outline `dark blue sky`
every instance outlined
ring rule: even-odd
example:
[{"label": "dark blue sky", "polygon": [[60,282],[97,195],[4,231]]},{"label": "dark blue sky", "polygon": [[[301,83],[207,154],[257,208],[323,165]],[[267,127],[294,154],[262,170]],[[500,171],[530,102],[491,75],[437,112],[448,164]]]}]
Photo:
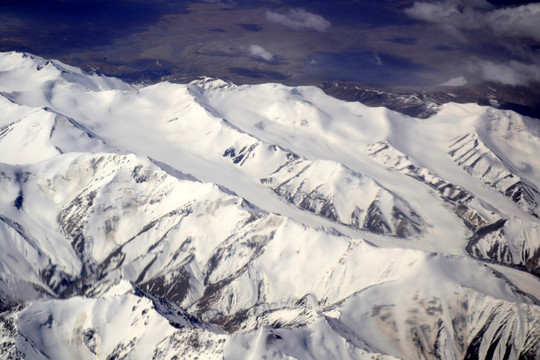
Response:
[{"label": "dark blue sky", "polygon": [[430,86],[450,81],[456,83],[490,80],[510,84],[533,85],[540,80],[539,52],[540,36],[540,5],[528,2],[472,0],[450,0],[426,2],[409,0],[263,1],[184,1],[91,0],[82,2],[66,0],[39,1],[3,0],[0,4],[0,51],[22,50],[46,57],[58,58],[68,63],[135,80],[158,78],[162,76],[205,75],[229,78],[237,82],[278,81],[288,83],[315,83],[327,80],[353,81],[377,86]]}]

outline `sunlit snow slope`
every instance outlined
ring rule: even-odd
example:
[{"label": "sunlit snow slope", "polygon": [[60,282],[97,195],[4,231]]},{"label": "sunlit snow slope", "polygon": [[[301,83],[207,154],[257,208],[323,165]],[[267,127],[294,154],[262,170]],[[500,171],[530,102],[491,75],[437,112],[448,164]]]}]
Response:
[{"label": "sunlit snow slope", "polygon": [[88,74],[62,63],[15,52],[0,55],[0,358],[255,359],[540,359],[540,120],[477,105],[446,104],[430,119],[415,119],[389,110],[336,100],[314,87],[290,87],[274,84],[242,86],[207,78],[185,85],[165,83],[139,88],[114,79]]}]

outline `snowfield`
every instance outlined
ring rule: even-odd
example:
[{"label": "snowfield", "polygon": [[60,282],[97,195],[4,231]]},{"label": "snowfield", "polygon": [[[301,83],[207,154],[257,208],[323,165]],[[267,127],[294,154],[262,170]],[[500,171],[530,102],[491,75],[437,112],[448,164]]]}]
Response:
[{"label": "snowfield", "polygon": [[138,88],[118,80],[88,73],[56,61],[13,52],[0,54],[0,354],[0,359],[98,358],[163,359],[536,359],[540,358],[540,162],[540,120],[473,104],[445,104],[429,119],[417,119],[388,110],[334,99],[315,87],[291,87],[275,84],[239,86],[209,77],[186,84],[161,83]]}]

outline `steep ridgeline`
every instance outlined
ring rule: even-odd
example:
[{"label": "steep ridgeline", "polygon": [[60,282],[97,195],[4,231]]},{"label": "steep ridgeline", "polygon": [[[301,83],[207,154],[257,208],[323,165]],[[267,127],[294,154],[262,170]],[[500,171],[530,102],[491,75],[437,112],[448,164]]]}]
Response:
[{"label": "steep ridgeline", "polygon": [[535,217],[539,217],[540,210],[538,205],[540,201],[540,194],[534,185],[530,184],[513,173],[496,154],[487,147],[476,132],[467,134],[452,142],[449,147],[449,154],[455,162],[472,176],[479,179],[489,186],[510,198],[523,210],[530,213]]},{"label": "steep ridgeline", "polygon": [[424,225],[423,221],[406,202],[368,177],[357,173],[337,162],[325,160],[309,161],[293,153],[285,151],[277,146],[264,144],[260,140],[253,143],[236,144],[224,151],[223,157],[230,157],[232,162],[240,167],[249,168],[254,166],[264,168],[265,159],[279,157],[283,161],[274,169],[270,168],[260,175],[268,175],[260,179],[261,183],[273,190],[276,195],[301,209],[309,211],[335,222],[380,234],[387,234],[403,237],[420,234]]},{"label": "steep ridgeline", "polygon": [[540,276],[540,230],[538,221],[516,217],[506,217],[484,202],[475,197],[472,193],[460,186],[447,182],[429,170],[412,161],[408,156],[398,151],[386,141],[367,146],[368,153],[377,161],[394,171],[398,171],[425,184],[439,193],[442,200],[452,206],[454,211],[471,231],[470,238],[466,247],[467,252],[474,257],[496,263],[520,267]]},{"label": "steep ridgeline", "polygon": [[260,359],[436,359],[536,359],[540,354],[539,208],[535,191],[540,187],[539,124],[533,119],[474,105],[443,105],[437,115],[425,121],[382,109],[339,101],[312,87],[291,88],[280,85],[239,86],[208,78],[185,85],[162,83],[138,89],[117,80],[88,74],[63,64],[20,53],[0,53],[0,315],[0,358],[163,359]]},{"label": "steep ridgeline", "polygon": [[393,234],[401,237],[405,237],[420,233],[423,225],[422,220],[406,202],[400,199],[368,177],[354,172],[340,164],[328,161],[308,161],[296,159],[277,169],[269,178],[261,179],[264,184],[272,188],[276,194],[303,209],[307,209],[332,220],[382,234]]}]

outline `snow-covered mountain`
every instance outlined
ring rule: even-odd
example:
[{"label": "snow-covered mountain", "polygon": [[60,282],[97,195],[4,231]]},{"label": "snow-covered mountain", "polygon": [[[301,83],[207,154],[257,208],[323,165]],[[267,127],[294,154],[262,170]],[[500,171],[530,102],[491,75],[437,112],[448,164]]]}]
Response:
[{"label": "snow-covered mountain", "polygon": [[209,359],[462,359],[540,359],[540,129],[540,120],[473,104],[443,104],[433,116],[422,120],[381,108],[337,100],[314,87],[288,87],[276,84],[241,86],[209,78],[182,85],[167,83],[139,87],[26,54],[0,53],[0,358]]}]

